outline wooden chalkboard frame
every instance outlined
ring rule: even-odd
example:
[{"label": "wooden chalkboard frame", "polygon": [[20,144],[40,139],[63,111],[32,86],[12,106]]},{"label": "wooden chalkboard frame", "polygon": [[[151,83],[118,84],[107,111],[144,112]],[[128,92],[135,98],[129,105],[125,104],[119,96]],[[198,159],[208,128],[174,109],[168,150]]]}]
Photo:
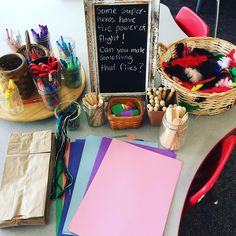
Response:
[{"label": "wooden chalkboard frame", "polygon": [[[156,75],[157,72],[156,67],[156,48],[159,34],[158,30],[159,26],[159,10],[160,0],[129,0],[125,1],[117,0],[85,0],[84,4],[85,8],[86,26],[87,33],[88,53],[89,62],[90,80],[90,90],[96,92],[101,93],[105,96],[109,96],[136,95],[145,95],[146,89],[148,87],[155,83]],[[96,9],[106,7],[113,8],[111,9],[118,8],[124,6],[130,7],[130,5],[138,8],[143,6],[146,7],[147,5],[148,12],[146,16],[147,28],[147,35],[145,45],[145,55],[146,59],[145,74],[142,70],[142,84],[138,89],[133,91],[122,89],[125,91],[115,91],[116,89],[109,85],[105,90],[103,86],[101,89],[101,80],[104,79],[99,77],[99,72],[101,72],[99,67],[98,52],[97,32],[96,23]]]}]

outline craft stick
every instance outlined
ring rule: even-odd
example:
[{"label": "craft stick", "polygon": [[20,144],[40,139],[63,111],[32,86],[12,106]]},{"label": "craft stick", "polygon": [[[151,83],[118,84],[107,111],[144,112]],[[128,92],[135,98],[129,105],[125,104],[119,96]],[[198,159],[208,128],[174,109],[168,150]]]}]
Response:
[{"label": "craft stick", "polygon": [[153,111],[154,109],[152,106],[148,108],[149,111]]},{"label": "craft stick", "polygon": [[168,109],[165,107],[166,106],[162,107],[162,111],[164,111],[164,112]]},{"label": "craft stick", "polygon": [[155,107],[158,111],[160,109],[160,105],[159,104],[155,104],[154,109]]},{"label": "craft stick", "polygon": [[155,105],[154,110],[155,112],[159,110],[159,107],[156,107]]},{"label": "craft stick", "polygon": [[160,106],[163,107],[165,106],[165,101],[163,100],[160,101]]},{"label": "craft stick", "polygon": [[166,97],[166,93],[167,89],[168,88],[164,87],[162,93],[162,98],[164,101]]},{"label": "craft stick", "polygon": [[150,98],[149,103],[153,105],[154,104],[154,100],[152,98],[151,100]]},{"label": "craft stick", "polygon": [[161,101],[162,100],[161,93],[159,90],[155,92],[157,93],[156,94],[157,96],[159,101]]},{"label": "craft stick", "polygon": [[174,87],[173,89],[172,87],[171,90],[166,99],[166,102],[168,105],[175,91]]},{"label": "craft stick", "polygon": [[150,94],[152,95],[149,95],[149,99],[154,99],[154,95]]}]

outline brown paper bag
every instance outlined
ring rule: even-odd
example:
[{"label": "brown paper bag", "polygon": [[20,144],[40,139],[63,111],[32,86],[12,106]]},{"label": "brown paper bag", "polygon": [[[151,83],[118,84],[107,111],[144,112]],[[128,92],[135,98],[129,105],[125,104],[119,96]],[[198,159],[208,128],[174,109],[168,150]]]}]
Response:
[{"label": "brown paper bag", "polygon": [[27,133],[15,133],[10,136],[8,148],[8,153],[5,161],[3,175],[0,190],[0,227],[7,227],[19,225],[46,224],[46,210],[48,209],[53,168],[53,164],[55,152],[51,150],[54,145],[54,137],[50,131],[39,131],[41,132]]}]

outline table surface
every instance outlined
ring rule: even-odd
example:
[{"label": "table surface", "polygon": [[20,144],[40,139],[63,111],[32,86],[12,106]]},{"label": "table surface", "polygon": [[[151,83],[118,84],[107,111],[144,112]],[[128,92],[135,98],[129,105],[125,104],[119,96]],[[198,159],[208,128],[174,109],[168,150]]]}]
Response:
[{"label": "table surface", "polygon": [[[7,113],[0,107],[0,119],[3,119],[11,121],[24,122],[29,122],[41,120],[49,118],[55,115],[53,110],[48,110],[44,104],[43,100],[40,101],[27,104],[24,105],[24,109],[21,113],[14,115]],[[62,86],[60,92],[61,101],[63,102],[72,100],[76,100],[80,97],[84,90],[86,83],[86,78],[84,69],[81,66],[81,83],[79,87],[75,88],[69,88],[63,85],[62,81]]]},{"label": "table surface", "polygon": [[[27,0],[21,1],[15,1],[13,7],[11,1],[5,1],[1,6],[0,22],[3,29],[7,28],[18,29],[22,32],[29,27],[34,27],[39,23],[48,25],[52,39],[58,39],[61,34],[76,39],[76,52],[88,76],[88,63],[85,28],[83,2],[80,0],[50,0],[52,1],[41,0],[38,5],[38,9],[35,8],[35,4],[29,4]],[[190,116],[190,120],[187,139],[184,147],[177,152],[177,159],[183,160],[183,166],[173,199],[169,213],[164,235],[167,236],[174,236],[178,234],[178,227],[183,205],[188,188],[194,174],[203,159],[214,144],[226,133],[236,126],[236,109],[235,105],[232,109],[222,114],[210,117],[208,116]],[[68,133],[72,140],[76,138],[83,138],[90,134],[111,136],[124,134],[135,135],[143,139],[158,142],[159,128],[150,126],[146,117],[140,128],[115,131],[110,129],[108,121],[104,126],[97,128],[88,127],[84,112],[81,115],[81,124],[79,130]],[[18,123],[0,119],[0,176],[1,176],[8,139],[9,134],[13,132],[30,132],[48,129],[55,130],[55,118],[50,118],[45,120],[25,123]],[[55,235],[55,201],[51,205],[50,215],[48,224],[44,226],[32,226],[4,229],[0,229],[0,236],[28,236]],[[168,44],[185,36],[176,25],[167,7],[161,5],[161,16],[164,20],[160,19],[160,41],[163,43]],[[7,49],[4,45],[3,40],[0,40],[0,54],[6,53]],[[22,17],[22,12],[26,12],[27,17]],[[162,30],[169,28],[169,34]],[[58,14],[64,17],[57,18]],[[52,40],[52,45],[54,48],[55,44]],[[10,8],[11,14],[8,13]],[[175,32],[172,36],[171,32]],[[45,10],[46,5],[48,9]]]}]

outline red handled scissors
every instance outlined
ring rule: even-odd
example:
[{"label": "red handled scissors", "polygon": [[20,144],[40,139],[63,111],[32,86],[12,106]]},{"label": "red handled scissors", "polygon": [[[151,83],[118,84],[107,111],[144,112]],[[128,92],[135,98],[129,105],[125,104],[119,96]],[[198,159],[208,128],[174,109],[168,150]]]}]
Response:
[{"label": "red handled scissors", "polygon": [[31,74],[33,75],[37,75],[41,77],[46,76],[50,74],[55,73],[59,70],[60,70],[60,64],[59,62],[55,60],[54,56],[50,56],[52,57],[48,57],[48,64],[42,63],[37,64],[33,63],[30,64],[29,69]]},{"label": "red handled scissors", "polygon": [[52,70],[56,70],[57,72],[60,68],[60,62],[57,61],[53,55],[49,57],[48,58],[48,64],[51,69]]}]

